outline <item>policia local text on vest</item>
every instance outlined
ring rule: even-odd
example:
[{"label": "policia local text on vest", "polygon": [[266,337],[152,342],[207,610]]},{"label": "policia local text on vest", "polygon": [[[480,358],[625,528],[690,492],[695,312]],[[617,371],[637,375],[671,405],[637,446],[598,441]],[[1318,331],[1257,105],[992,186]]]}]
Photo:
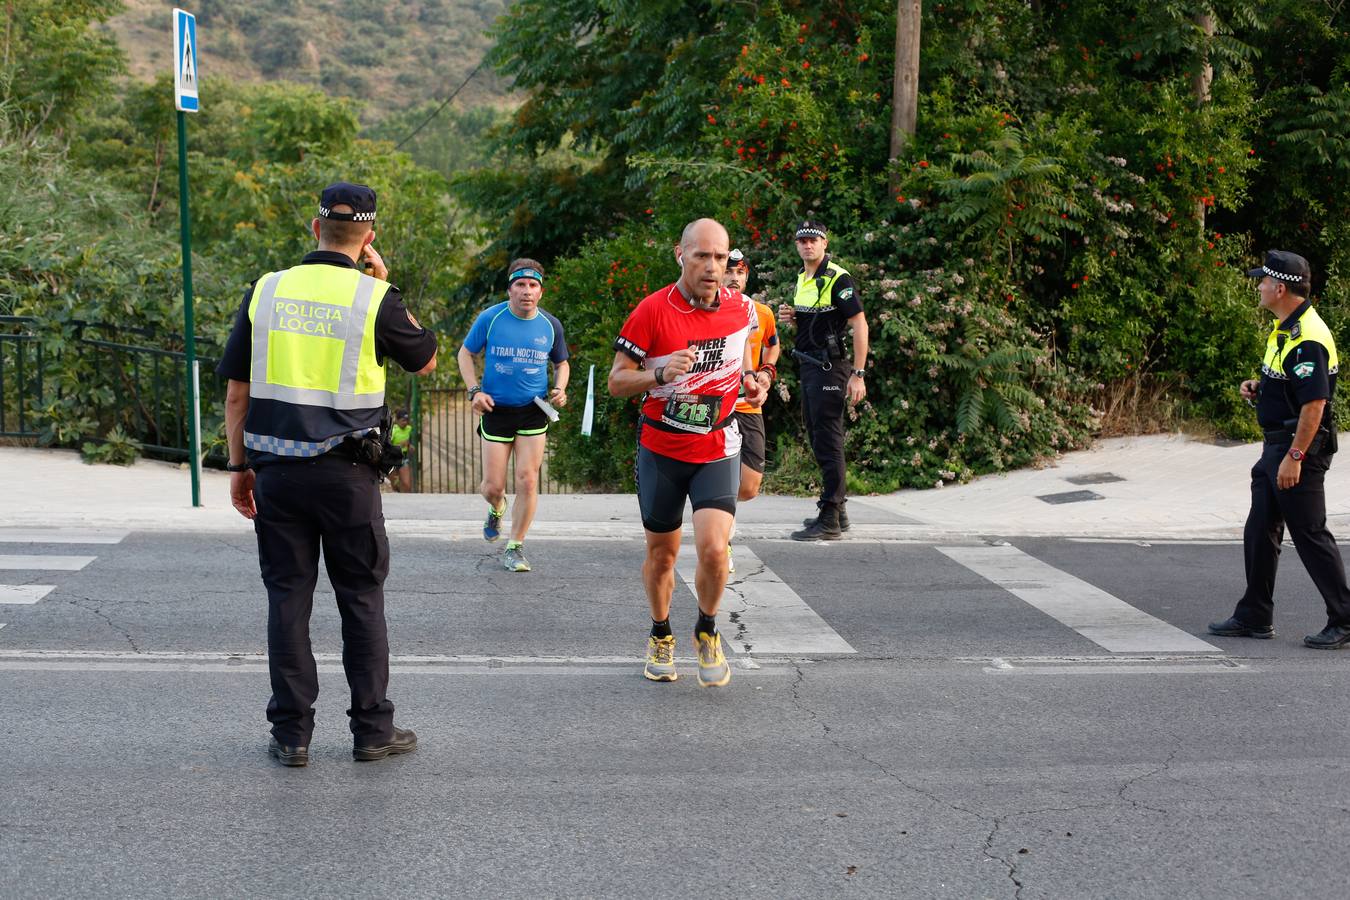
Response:
[{"label": "policia local text on vest", "polygon": [[1308,301],[1312,274],[1305,258],[1276,250],[1267,254],[1263,266],[1248,273],[1258,280],[1259,305],[1277,317],[1267,343],[1260,379],[1242,382],[1241,395],[1255,406],[1265,437],[1261,458],[1251,471],[1252,504],[1243,535],[1247,586],[1230,619],[1209,625],[1210,633],[1228,637],[1274,638],[1274,585],[1279,554],[1286,524],[1299,555],[1326,604],[1327,626],[1319,633],[1304,637],[1305,646],[1332,650],[1350,644],[1350,589],[1347,585],[1344,564],[1326,522],[1324,480],[1337,444],[1333,407],[1339,360],[1332,333]]},{"label": "policia local text on vest", "polygon": [[[372,760],[415,749],[416,735],[393,725],[394,706],[388,699],[388,645],[382,589],[390,561],[379,490],[379,453],[370,450],[386,441],[385,362],[391,359],[407,371],[426,374],[435,368],[436,339],[410,316],[373,246],[376,193],[363,185],[339,183],[324,189],[312,230],[320,246],[295,267],[263,276],[248,289],[217,371],[229,379],[226,407],[232,502],[241,514],[255,522],[262,578],[269,596],[268,645],[272,696],[266,708],[271,730],[270,753],[287,766],[306,766],[318,689],[317,671],[310,647],[309,623],[321,549],[343,622],[343,663],[351,693],[350,723],[356,760]],[[360,257],[371,273],[356,268]]]}]

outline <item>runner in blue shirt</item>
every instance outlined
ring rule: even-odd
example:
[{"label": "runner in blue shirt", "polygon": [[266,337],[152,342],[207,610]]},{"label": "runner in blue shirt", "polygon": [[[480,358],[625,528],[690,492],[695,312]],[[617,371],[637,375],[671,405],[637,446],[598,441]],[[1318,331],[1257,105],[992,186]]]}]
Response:
[{"label": "runner in blue shirt", "polygon": [[[509,571],[531,571],[523,552],[523,542],[537,508],[539,479],[549,421],[546,409],[537,402],[545,399],[555,407],[564,407],[570,371],[563,328],[558,319],[538,306],[543,292],[543,267],[535,260],[524,258],[513,261],[508,270],[508,300],[489,307],[477,317],[456,356],[474,411],[482,416],[477,430],[482,438],[483,476],[480,492],[490,505],[483,531],[486,540],[497,541],[506,510],[505,495],[507,466],[514,451],[516,496],[510,537],[502,560]],[[480,383],[474,357],[482,353],[485,369]],[[548,389],[550,361],[554,370],[553,389]]]}]

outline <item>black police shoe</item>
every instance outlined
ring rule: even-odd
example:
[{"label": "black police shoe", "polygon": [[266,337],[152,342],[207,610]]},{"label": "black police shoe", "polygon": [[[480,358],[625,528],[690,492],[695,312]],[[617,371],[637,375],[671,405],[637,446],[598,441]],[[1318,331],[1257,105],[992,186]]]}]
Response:
[{"label": "black police shoe", "polygon": [[1350,626],[1344,625],[1329,625],[1317,634],[1305,636],[1304,641],[1305,646],[1316,649],[1339,649],[1350,645]]},{"label": "black police shoe", "polygon": [[1270,639],[1276,636],[1272,625],[1260,626],[1248,625],[1234,616],[1220,622],[1210,623],[1208,629],[1209,633],[1220,636],[1247,637],[1258,639]]},{"label": "black police shoe", "polygon": [[791,533],[792,539],[799,541],[838,540],[842,538],[842,530],[840,526],[840,519],[839,508],[832,504],[826,504],[821,507],[820,513],[816,520],[801,530]]},{"label": "black police shoe", "polygon": [[392,755],[397,755],[412,752],[417,748],[417,738],[413,730],[395,728],[393,737],[389,741],[375,745],[356,744],[353,749],[353,758],[358,761],[372,761],[382,759]]},{"label": "black police shoe", "polygon": [[[846,505],[839,505],[839,527],[841,531],[846,532],[850,529],[850,523],[846,509]],[[817,516],[804,519],[802,523],[804,527],[808,528],[817,523],[819,516],[819,511]]]},{"label": "black police shoe", "polygon": [[307,746],[293,746],[280,744],[273,736],[269,742],[269,753],[284,765],[291,767],[303,767],[308,765],[309,757]]}]

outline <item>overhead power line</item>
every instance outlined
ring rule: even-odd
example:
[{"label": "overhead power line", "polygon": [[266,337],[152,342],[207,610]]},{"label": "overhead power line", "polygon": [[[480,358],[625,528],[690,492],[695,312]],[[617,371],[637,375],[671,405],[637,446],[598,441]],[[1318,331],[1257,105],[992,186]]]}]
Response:
[{"label": "overhead power line", "polygon": [[400,149],[448,106],[460,92],[478,73],[486,63],[485,58],[473,69],[459,86],[432,112],[415,128],[396,145],[395,149]]}]

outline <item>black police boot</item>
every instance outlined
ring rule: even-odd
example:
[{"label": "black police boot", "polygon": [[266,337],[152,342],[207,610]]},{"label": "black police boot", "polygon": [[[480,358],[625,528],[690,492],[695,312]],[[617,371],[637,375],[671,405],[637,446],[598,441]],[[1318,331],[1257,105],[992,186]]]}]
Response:
[{"label": "black police boot", "polygon": [[368,745],[356,744],[353,749],[353,758],[358,761],[372,761],[382,759],[392,755],[402,754],[414,751],[417,747],[417,737],[412,730],[395,728],[393,738],[386,742],[375,745]]},{"label": "black police boot", "polygon": [[1339,649],[1350,646],[1350,626],[1329,624],[1324,630],[1315,635],[1306,636],[1303,641],[1306,646],[1316,649]]},{"label": "black police boot", "polygon": [[307,746],[295,746],[282,744],[273,736],[269,741],[269,753],[283,765],[290,767],[302,767],[308,765],[309,757]]},{"label": "black police boot", "polygon": [[792,539],[800,541],[833,540],[838,540],[842,538],[842,533],[839,507],[834,504],[821,504],[820,513],[816,519],[801,530],[791,534]]},{"label": "black police boot", "polygon": [[[846,508],[847,500],[838,505],[838,514],[840,530],[844,532],[848,531],[850,527],[850,523]],[[817,516],[804,519],[802,525],[808,528],[816,523],[819,518],[819,511]],[[823,506],[823,502],[817,502],[818,509]]]}]

